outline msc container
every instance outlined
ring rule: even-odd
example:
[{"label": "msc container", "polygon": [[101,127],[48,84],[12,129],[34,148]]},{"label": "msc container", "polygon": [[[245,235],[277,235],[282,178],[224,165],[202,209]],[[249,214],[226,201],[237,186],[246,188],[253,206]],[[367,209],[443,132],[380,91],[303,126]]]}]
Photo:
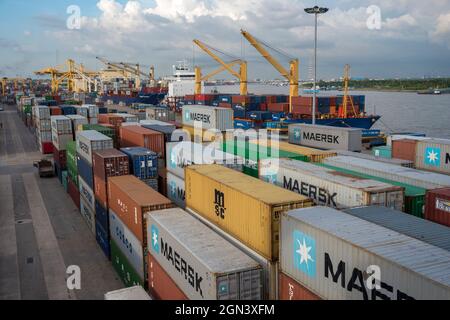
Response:
[{"label": "msc container", "polygon": [[186,205],[185,196],[185,185],[184,180],[169,172],[167,174],[167,197],[172,201],[179,207],[184,209]]},{"label": "msc container", "polygon": [[95,213],[93,210],[82,196],[80,198],[80,211],[83,218],[84,219],[93,235],[95,236],[96,233],[95,228]]},{"label": "msc container", "polygon": [[311,206],[313,204],[311,200],[305,197],[272,185],[246,175],[218,165],[204,165],[187,167],[185,172],[186,206],[198,213],[269,260],[274,261],[278,260],[279,218],[282,212],[298,208]]},{"label": "msc container", "polygon": [[105,300],[122,300],[143,301],[148,301],[152,300],[143,287],[139,286],[135,286],[133,287],[127,288],[109,292],[105,294]]},{"label": "msc container", "polygon": [[77,168],[79,177],[81,177],[91,189],[94,189],[94,185],[93,170],[91,166],[85,159],[81,157],[77,154]]},{"label": "msc container", "polygon": [[429,191],[426,196],[426,201],[425,218],[443,225],[450,227],[450,188],[445,188]]},{"label": "msc container", "polygon": [[78,132],[76,140],[77,142],[77,151],[78,155],[82,157],[90,164],[92,164],[93,151],[108,149],[112,149],[114,148],[112,139],[96,131],[92,130],[87,130],[89,131],[84,131]]},{"label": "msc container", "polygon": [[152,256],[151,254],[147,254],[148,262],[148,288],[150,293],[155,299],[160,300],[171,300],[175,301],[184,300],[188,300],[185,294],[180,290],[176,284],[170,277],[166,272],[157,262]]},{"label": "msc container", "polygon": [[[148,246],[148,251],[170,276],[190,300],[261,300],[263,296],[262,291],[262,270],[260,265],[199,221],[180,209],[169,209],[147,215],[147,232],[151,241]],[[192,276],[186,276],[186,270],[192,270]]]},{"label": "msc container", "polygon": [[146,148],[158,154],[158,156],[163,158],[165,156],[164,149],[164,135],[158,132],[140,127],[141,126],[127,126],[125,127],[121,127],[120,130],[121,147],[141,147]]},{"label": "msc container", "polygon": [[232,109],[216,107],[196,105],[184,105],[182,112],[182,123],[186,126],[193,127],[197,124],[202,126],[202,129],[216,129],[222,132],[227,130],[234,129],[233,113]]},{"label": "msc container", "polygon": [[310,291],[293,279],[283,273],[279,273],[279,300],[286,301],[312,300],[322,300],[320,297]]},{"label": "msc container", "polygon": [[376,157],[382,158],[386,158],[388,159],[392,158],[392,148],[389,146],[380,146],[378,147],[374,147],[372,150],[373,155]]},{"label": "msc container", "polygon": [[183,179],[185,176],[185,167],[195,164],[200,165],[205,164],[218,164],[223,165],[231,169],[242,172],[244,161],[244,159],[229,153],[226,153],[216,149],[214,144],[202,144],[189,142],[179,142],[167,143],[167,147],[166,164],[168,171]]},{"label": "msc container", "polygon": [[417,144],[415,164],[417,168],[432,171],[449,175],[450,173],[450,140],[438,139],[431,139],[424,141],[418,141]]},{"label": "msc container", "polygon": [[67,118],[69,118],[71,120],[72,124],[72,130],[74,133],[78,131],[79,126],[89,124],[89,122],[87,118],[80,115],[68,115]]},{"label": "msc container", "polygon": [[[300,210],[294,210],[281,217],[281,255],[280,264],[281,270],[307,288],[323,298],[336,300],[389,299],[446,300],[450,299],[450,255],[448,251],[336,210],[325,207],[316,207]],[[372,290],[367,287],[366,275],[374,265],[379,269],[381,278],[380,289]]]},{"label": "msc container", "polygon": [[60,135],[55,133],[57,132],[53,131],[52,132],[52,142],[55,147],[59,150],[61,151],[65,151],[68,143],[72,142],[73,140],[73,135],[71,134],[62,134]]},{"label": "msc container", "polygon": [[362,151],[362,129],[350,128],[344,128],[328,126],[303,124],[293,124],[289,126],[289,142],[293,144],[315,147],[323,149],[333,149],[351,151]]},{"label": "msc container", "polygon": [[79,178],[79,189],[81,197],[84,198],[86,204],[90,207],[91,211],[94,211],[95,207],[95,196],[93,191],[91,187],[80,177]]},{"label": "msc container", "polygon": [[156,178],[158,175],[158,154],[145,148],[139,147],[134,147],[132,148],[122,148],[121,151],[127,156],[130,166],[130,172],[134,175],[141,180]]},{"label": "msc container", "polygon": [[68,117],[64,116],[52,116],[51,119],[51,124],[52,130],[55,134],[56,135],[66,135],[71,134],[73,133],[71,121]]},{"label": "msc container", "polygon": [[104,229],[102,225],[96,220],[95,223],[96,239],[97,243],[100,247],[107,258],[109,261],[110,259],[110,242],[109,229]]},{"label": "msc container", "polygon": [[417,141],[415,140],[406,139],[402,139],[400,140],[396,140],[392,141],[392,157],[397,159],[401,159],[411,161],[414,163],[416,156],[416,149]]},{"label": "msc container", "polygon": [[111,261],[115,270],[119,276],[126,287],[130,287],[139,285],[145,288],[145,284],[143,281],[128,261],[125,256],[120,250],[118,246],[112,238],[110,242],[111,248]]},{"label": "msc container", "polygon": [[[405,160],[402,158],[396,157],[394,154],[392,159],[376,157],[370,154],[366,154],[362,153],[346,151],[338,150],[333,150],[333,152],[335,152],[340,156],[349,156],[363,159],[376,161],[390,164],[394,165],[398,165],[404,167],[413,168],[414,166],[414,161],[409,160]],[[394,148],[393,151],[394,153]]]},{"label": "msc container", "polygon": [[342,209],[367,205],[377,205],[389,207],[399,210],[403,210],[404,189],[400,187],[377,181],[350,175],[308,163],[286,159],[268,159],[260,161],[260,178],[267,182],[275,184],[285,189],[295,192],[311,199],[317,204],[326,206],[338,209]]},{"label": "msc container", "polygon": [[436,223],[405,214],[402,212],[388,208],[375,206],[369,207],[362,207],[344,210],[344,212],[354,216],[371,222],[397,232],[419,240],[441,248],[450,252],[450,228],[441,225]]},{"label": "msc container", "polygon": [[142,244],[126,226],[121,220],[114,212],[113,210],[109,210],[110,234],[112,239],[118,247],[120,251],[126,258],[129,263],[135,272],[138,274],[141,281],[145,281],[145,275],[144,252]]},{"label": "msc container", "polygon": [[121,176],[119,177],[113,177],[108,179],[108,196],[110,209],[114,211],[125,224],[134,234],[143,245],[145,247],[147,243],[146,230],[144,215],[149,212],[175,207],[171,201],[160,194],[151,188],[134,176]]},{"label": "msc container", "polygon": [[328,158],[324,160],[324,164],[351,170],[400,182],[428,190],[450,186],[450,176],[407,168],[379,162],[344,156],[337,156],[339,157]]}]

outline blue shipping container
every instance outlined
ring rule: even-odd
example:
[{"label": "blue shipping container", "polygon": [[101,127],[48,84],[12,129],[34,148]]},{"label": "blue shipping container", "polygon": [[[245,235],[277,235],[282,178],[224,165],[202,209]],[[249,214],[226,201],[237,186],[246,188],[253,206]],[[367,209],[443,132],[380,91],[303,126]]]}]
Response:
[{"label": "blue shipping container", "polygon": [[369,130],[363,129],[362,133],[362,137],[376,137],[380,136],[381,132],[381,130]]},{"label": "blue shipping container", "polygon": [[252,111],[246,113],[246,118],[249,119],[257,121],[265,121],[272,120],[272,113],[267,111]]},{"label": "blue shipping container", "polygon": [[108,109],[105,107],[99,107],[98,112],[100,114],[106,114],[108,113]]},{"label": "blue shipping container", "polygon": [[249,130],[250,129],[255,128],[255,124],[253,121],[247,120],[234,120],[234,128],[237,129]]},{"label": "blue shipping container", "polygon": [[102,228],[102,227],[97,221],[96,223],[96,240],[99,245],[107,258],[110,260],[110,239],[109,232]]},{"label": "blue shipping container", "polygon": [[81,177],[88,185],[93,191],[94,189],[93,176],[93,169],[88,162],[81,157],[77,154],[77,161],[78,173]]},{"label": "blue shipping container", "polygon": [[148,149],[140,147],[133,147],[131,148],[124,148],[120,150],[129,157],[130,161],[130,169],[133,175],[137,177],[141,180],[149,179],[158,177],[158,154]]},{"label": "blue shipping container", "polygon": [[99,201],[95,200],[95,211],[96,221],[101,225],[103,229],[108,230],[109,230],[109,217],[108,210],[101,205]]},{"label": "blue shipping container", "polygon": [[63,106],[65,105],[61,106],[61,110],[64,116],[65,115],[76,115],[76,108],[73,106]]}]

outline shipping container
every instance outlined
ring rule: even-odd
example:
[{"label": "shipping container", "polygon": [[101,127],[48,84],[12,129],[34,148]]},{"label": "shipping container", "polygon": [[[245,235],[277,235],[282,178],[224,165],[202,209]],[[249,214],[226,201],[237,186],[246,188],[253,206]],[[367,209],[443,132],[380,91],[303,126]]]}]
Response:
[{"label": "shipping container", "polygon": [[103,206],[101,202],[96,199],[95,204],[95,213],[96,223],[98,223],[104,230],[108,231],[108,235],[110,230],[109,221],[109,217],[108,208]]},{"label": "shipping container", "polygon": [[74,203],[76,207],[80,210],[80,198],[79,187],[70,179],[69,178],[68,185],[68,193],[70,197]]},{"label": "shipping container", "polygon": [[97,131],[114,140],[118,139],[116,137],[115,130],[111,128],[109,128],[104,125],[92,124],[87,124],[83,125],[82,124],[80,131],[84,131],[93,130]]},{"label": "shipping container", "polygon": [[155,299],[160,300],[171,300],[173,301],[188,300],[187,296],[180,290],[176,284],[170,277],[167,273],[150,254],[147,255],[148,263],[148,288],[150,293]]},{"label": "shipping container", "polygon": [[59,135],[54,131],[52,131],[52,142],[55,147],[59,150],[61,151],[65,151],[67,147],[67,144],[73,141],[73,135],[71,134],[63,134]]},{"label": "shipping container", "polygon": [[122,148],[121,151],[126,155],[129,162],[130,168],[130,174],[131,174],[142,180],[154,178],[157,178],[158,174],[158,154],[146,148],[140,147],[133,147],[131,148]]},{"label": "shipping container", "polygon": [[148,301],[152,300],[148,294],[144,289],[143,287],[139,286],[135,286],[133,287],[127,288],[109,292],[105,294],[105,300],[114,300],[118,301],[120,300],[143,301]]},{"label": "shipping container", "polygon": [[158,154],[159,157],[164,158],[165,154],[164,139],[164,135],[158,132],[140,127],[141,126],[128,126],[122,127],[120,129],[121,148],[132,147],[141,147],[146,148]]},{"label": "shipping container", "polygon": [[114,148],[112,139],[96,131],[92,130],[87,130],[89,131],[84,131],[78,132],[76,140],[77,142],[77,151],[78,155],[85,159],[91,166],[92,163],[93,151],[108,149],[112,149]]},{"label": "shipping container", "polygon": [[320,297],[309,290],[290,277],[282,273],[279,273],[279,300],[286,301],[314,300],[322,300]]},{"label": "shipping container", "polygon": [[316,204],[339,209],[338,210],[366,205],[376,205],[390,207],[399,210],[404,210],[404,189],[400,187],[391,185],[381,182],[356,176],[348,175],[343,173],[308,163],[287,159],[267,159],[260,161],[259,167],[260,173],[260,178],[265,181],[312,199]]},{"label": "shipping container", "polygon": [[98,150],[93,153],[93,165],[94,175],[105,181],[106,181],[108,177],[118,176],[125,175],[129,175],[129,159],[127,155],[115,149],[107,149],[103,150]]},{"label": "shipping container", "polygon": [[378,147],[374,147],[372,150],[373,155],[376,157],[380,158],[384,158],[391,159],[392,157],[392,148],[389,146],[380,146]]},{"label": "shipping container", "polygon": [[187,105],[183,107],[182,116],[183,114],[183,125],[185,126],[194,127],[197,123],[203,129],[216,129],[222,132],[227,130],[234,129],[233,116],[233,109],[205,106],[196,105],[188,106]]},{"label": "shipping container", "polygon": [[79,176],[79,189],[81,197],[84,198],[86,204],[90,207],[91,211],[95,211],[95,196],[92,188]]},{"label": "shipping container", "polygon": [[392,141],[392,157],[397,159],[401,159],[410,161],[415,162],[416,154],[416,146],[417,142],[416,140],[402,139],[400,140],[396,140]]},{"label": "shipping container", "polygon": [[110,240],[111,250],[111,261],[116,272],[119,276],[126,287],[130,287],[139,285],[145,288],[145,284],[143,281],[128,261],[125,256],[120,250],[118,246],[113,239]]},{"label": "shipping container", "polygon": [[93,210],[86,201],[83,196],[80,196],[80,211],[83,218],[87,224],[89,229],[95,237],[96,234],[95,225],[95,213]]},{"label": "shipping container", "polygon": [[71,121],[68,117],[64,116],[52,116],[51,119],[51,124],[52,130],[55,134],[56,135],[69,135],[73,134],[73,131]]},{"label": "shipping container", "polygon": [[205,129],[201,130],[198,128],[190,127],[192,126],[183,125],[182,129],[185,133],[188,138],[187,140],[198,143],[208,142],[212,142],[218,140],[223,139],[223,133],[219,131],[216,129]]},{"label": "shipping container", "polygon": [[87,185],[92,189],[94,189],[94,183],[93,170],[90,164],[83,158],[77,154],[77,164],[78,176],[82,178]]},{"label": "shipping container", "polygon": [[116,113],[112,115],[114,115],[122,118],[124,123],[125,122],[131,123],[129,122],[135,123],[139,123],[139,120],[137,116],[135,115],[124,113]]},{"label": "shipping container", "polygon": [[[313,207],[289,212],[281,216],[281,250],[280,267],[282,271],[308,289],[325,299],[338,300],[407,300],[411,299],[424,300],[450,300],[450,252],[375,224],[327,207]],[[379,270],[381,278],[380,289],[374,290],[367,287],[364,274],[373,272],[374,265]]]},{"label": "shipping container", "polygon": [[428,192],[426,196],[426,201],[425,218],[432,221],[450,227],[450,188],[443,188],[441,189],[433,190]]},{"label": "shipping container", "polygon": [[170,113],[168,109],[163,107],[159,107],[153,106],[154,107],[149,107],[145,109],[146,120],[150,120],[167,121],[171,121],[170,117],[169,113]]},{"label": "shipping container", "polygon": [[335,149],[349,151],[362,151],[362,130],[355,128],[345,128],[319,125],[299,124],[293,124],[289,126],[289,143],[324,149]]},{"label": "shipping container", "polygon": [[421,169],[432,171],[445,174],[450,175],[450,140],[444,139],[430,139],[425,141],[418,141],[417,143],[415,163],[416,168]]},{"label": "shipping container", "polygon": [[311,200],[295,193],[272,185],[227,168],[217,165],[204,165],[187,167],[185,172],[186,206],[195,211],[233,236],[269,260],[275,262],[278,258],[279,217],[282,212],[303,207],[308,207],[313,204]]},{"label": "shipping container", "polygon": [[242,172],[243,170],[244,159],[229,153],[223,152],[216,149],[214,144],[201,144],[189,142],[174,142],[167,144],[166,166],[168,171],[183,179],[185,175],[184,171],[186,167],[195,164],[199,165],[206,164],[218,164],[223,165],[231,169]]},{"label": "shipping container", "polygon": [[41,131],[40,129],[36,129],[36,135],[37,139],[40,143],[47,142],[51,144],[52,144],[52,131]]},{"label": "shipping container", "polygon": [[56,146],[54,146],[53,151],[53,157],[54,163],[57,163],[62,170],[66,170],[67,166],[67,158],[66,151],[64,150],[61,151],[56,148]]},{"label": "shipping container", "polygon": [[188,133],[187,133],[181,129],[176,129],[176,127],[174,126],[170,126],[150,125],[142,125],[143,128],[152,130],[160,133],[164,135],[165,143],[172,142],[190,141],[190,137]]},{"label": "shipping container", "polygon": [[72,126],[72,130],[74,134],[78,131],[80,126],[89,124],[89,122],[87,118],[80,115],[68,115],[67,118],[69,118],[71,120]]},{"label": "shipping container", "polygon": [[[236,248],[199,221],[180,209],[170,209],[152,213],[147,216],[147,229],[148,237],[152,240],[148,247],[148,251],[163,268],[186,295],[190,300],[261,300],[263,296],[262,291],[263,276],[261,266],[255,261]],[[186,277],[182,267],[176,267],[179,262],[181,266],[186,265],[186,269],[192,270],[195,275],[195,280],[193,283],[190,278]],[[171,263],[173,256],[175,256],[175,263]]]},{"label": "shipping container", "polygon": [[45,106],[37,106],[33,109],[35,110],[35,114],[36,118],[41,119],[50,119],[50,111],[49,107]]},{"label": "shipping container", "polygon": [[397,232],[441,248],[450,252],[450,228],[443,226],[439,224],[409,215],[399,211],[384,207],[374,206],[363,207],[348,209],[343,211],[351,215],[371,222],[386,228],[393,230]]},{"label": "shipping container", "polygon": [[68,172],[69,177],[78,187],[78,171],[77,164],[76,145],[76,141],[71,141],[73,142],[69,142],[66,146],[66,164]]},{"label": "shipping container", "polygon": [[160,194],[151,188],[134,176],[122,176],[118,177],[113,177],[108,179],[108,195],[110,210],[112,209],[145,247],[147,241],[144,215],[149,212],[174,207],[171,201]]},{"label": "shipping container", "polygon": [[429,190],[450,186],[450,176],[407,168],[380,162],[344,156],[337,156],[339,157],[328,158],[324,160],[325,164],[371,175],[408,184]]},{"label": "shipping container", "polygon": [[104,229],[102,225],[97,221],[95,222],[96,238],[97,243],[100,247],[108,260],[110,260],[110,240],[109,229]]},{"label": "shipping container", "polygon": [[148,120],[141,120],[139,123],[140,125],[145,126],[151,126],[155,125],[156,126],[160,126],[177,127],[173,124],[168,122],[156,120],[152,120],[146,119]]},{"label": "shipping container", "polygon": [[111,208],[109,211],[110,230],[110,234],[112,241],[114,241],[120,251],[126,258],[129,263],[133,269],[139,276],[140,280],[143,281],[146,279],[146,272],[144,249],[143,245],[114,212]]},{"label": "shipping container", "polygon": [[85,118],[89,118],[89,108],[88,108],[84,106],[77,106],[76,109],[77,115],[79,115]]},{"label": "shipping container", "polygon": [[348,156],[369,160],[377,161],[394,165],[397,165],[405,167],[412,168],[414,167],[414,161],[409,160],[405,160],[402,158],[393,156],[393,158],[391,159],[382,158],[376,157],[370,154],[361,153],[348,151],[336,150],[331,150],[331,152],[335,152],[337,155],[342,156]]},{"label": "shipping container", "polygon": [[97,118],[99,114],[99,107],[95,105],[87,104],[85,104],[80,107],[84,108],[83,107],[88,109],[88,118]]},{"label": "shipping container", "polygon": [[170,172],[168,172],[167,175],[167,197],[174,203],[179,207],[184,209],[186,205],[185,198],[185,184],[183,179],[179,177],[178,177]]},{"label": "shipping container", "polygon": [[394,140],[403,140],[405,139],[419,141],[424,141],[430,139],[423,135],[403,134],[392,134],[387,137],[386,142],[387,146],[392,146]]},{"label": "shipping container", "polygon": [[41,131],[50,131],[52,130],[51,121],[52,120],[44,119],[36,119],[36,123],[35,127]]}]

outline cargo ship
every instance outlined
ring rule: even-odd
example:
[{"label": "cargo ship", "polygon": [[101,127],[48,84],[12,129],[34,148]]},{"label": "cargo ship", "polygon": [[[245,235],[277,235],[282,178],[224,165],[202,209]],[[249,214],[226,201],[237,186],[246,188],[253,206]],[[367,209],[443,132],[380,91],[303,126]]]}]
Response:
[{"label": "cargo ship", "polygon": [[127,90],[108,90],[103,94],[98,96],[102,102],[106,102],[110,101],[114,104],[124,104],[128,106],[134,103],[147,104],[159,105],[167,95],[168,89],[165,87],[156,86],[158,87],[144,87],[139,91],[131,89]]}]

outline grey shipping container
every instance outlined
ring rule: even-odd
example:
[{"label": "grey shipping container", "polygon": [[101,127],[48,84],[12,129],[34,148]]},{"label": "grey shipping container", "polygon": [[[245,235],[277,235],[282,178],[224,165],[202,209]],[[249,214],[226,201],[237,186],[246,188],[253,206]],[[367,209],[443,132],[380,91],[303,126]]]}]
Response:
[{"label": "grey shipping container", "polygon": [[117,113],[112,115],[121,117],[124,121],[125,122],[139,123],[139,118],[135,115],[123,113]]},{"label": "grey shipping container", "polygon": [[72,134],[73,133],[71,120],[68,117],[64,116],[52,116],[51,119],[51,128],[54,133],[58,135],[68,134]]},{"label": "grey shipping container", "polygon": [[35,114],[36,118],[43,119],[50,119],[50,111],[49,107],[45,106],[37,106],[33,109],[35,110]]},{"label": "grey shipping container", "polygon": [[[292,211],[283,215],[281,221],[281,254],[280,267],[282,271],[316,294],[325,299],[346,300],[407,299],[428,300],[450,300],[450,253],[442,249],[337,210],[325,207],[314,207]],[[375,278],[379,279],[378,288],[375,287]]]},{"label": "grey shipping container", "polygon": [[150,107],[146,107],[146,120],[150,120],[167,121],[171,121],[168,109],[154,106]]},{"label": "grey shipping container", "polygon": [[262,270],[259,264],[222,238],[209,228],[191,216],[181,209],[168,209],[147,215],[147,228],[149,243],[148,251],[190,300],[262,300]]},{"label": "grey shipping container", "polygon": [[74,132],[78,131],[78,127],[81,125],[89,124],[88,118],[85,117],[80,115],[67,115],[67,119],[68,118],[71,120],[72,124],[72,128],[73,132]]},{"label": "grey shipping container", "polygon": [[368,221],[411,237],[441,248],[450,252],[450,228],[431,221],[425,220],[399,211],[384,207],[374,206],[363,207],[348,209],[344,211],[349,214]]},{"label": "grey shipping container", "polygon": [[234,114],[232,109],[197,105],[184,105],[182,112],[182,117],[183,125],[194,127],[194,124],[201,124],[202,129],[216,129],[222,132],[227,130],[234,129],[234,120],[233,118]]},{"label": "grey shipping container", "polygon": [[151,298],[142,286],[133,286],[135,287],[131,287],[109,292],[105,294],[105,300],[122,300],[143,301],[148,301],[152,300]]},{"label": "grey shipping container", "polygon": [[359,177],[347,175],[339,172],[312,164],[289,159],[264,159],[259,162],[260,179],[275,184],[281,187],[300,194],[310,198],[317,204],[340,209],[350,208],[365,205],[377,205],[395,208],[398,210],[403,210],[404,204],[404,189],[400,187],[381,182]]},{"label": "grey shipping container", "polygon": [[403,183],[429,190],[446,187],[450,186],[450,176],[441,174],[412,169],[375,161],[368,160],[345,156],[338,156],[324,159],[323,163],[336,167],[350,170],[369,175]]},{"label": "grey shipping container", "polygon": [[183,178],[178,177],[170,172],[167,172],[167,197],[172,201],[179,207],[184,209],[186,205],[185,196],[185,182]]},{"label": "grey shipping container", "polygon": [[442,139],[429,139],[422,141],[418,141],[416,147],[416,155],[415,164],[417,168],[436,172],[446,174],[450,174],[450,140]]},{"label": "grey shipping container", "polygon": [[154,125],[163,126],[174,127],[172,128],[176,129],[176,126],[170,123],[169,123],[162,121],[156,120],[152,120],[146,119],[148,120],[141,120],[140,123],[142,125]]},{"label": "grey shipping container", "polygon": [[392,159],[377,157],[371,154],[367,154],[363,153],[349,151],[337,150],[332,150],[330,151],[336,152],[338,156],[350,156],[363,159],[377,161],[394,165],[398,165],[403,167],[414,168],[414,162],[408,160],[398,159],[390,158]]},{"label": "grey shipping container", "polygon": [[269,260],[262,256],[258,253],[242,243],[241,241],[235,238],[207,220],[191,209],[187,208],[186,211],[192,216],[213,230],[219,235],[226,240],[242,251],[261,265],[263,269],[263,300],[278,300],[278,261],[273,262]]},{"label": "grey shipping container", "polygon": [[86,131],[81,131],[77,133],[76,140],[76,147],[77,153],[85,159],[88,163],[92,165],[93,152],[99,150],[110,149],[114,148],[112,139],[94,130],[88,130]]},{"label": "grey shipping container", "polygon": [[354,128],[344,128],[328,126],[304,124],[293,124],[289,126],[289,142],[294,144],[324,149],[333,149],[349,151],[362,151],[362,130]]}]

